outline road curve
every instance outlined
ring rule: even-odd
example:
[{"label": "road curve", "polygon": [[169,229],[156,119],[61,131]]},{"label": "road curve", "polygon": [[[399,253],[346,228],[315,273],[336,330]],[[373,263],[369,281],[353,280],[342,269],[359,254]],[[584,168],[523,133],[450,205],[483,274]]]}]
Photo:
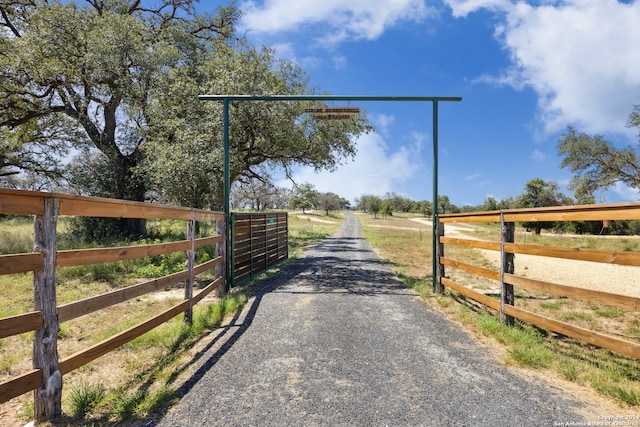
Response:
[{"label": "road curve", "polygon": [[522,378],[502,366],[465,331],[433,310],[412,291],[403,287],[388,267],[383,264],[362,236],[359,220],[350,213],[338,232],[331,238],[307,251],[304,256],[264,282],[259,291],[240,315],[220,330],[194,360],[195,372],[181,389],[181,400],[163,418],[152,424],[160,426],[549,426],[582,421],[578,412],[583,404],[561,397],[561,391]]}]

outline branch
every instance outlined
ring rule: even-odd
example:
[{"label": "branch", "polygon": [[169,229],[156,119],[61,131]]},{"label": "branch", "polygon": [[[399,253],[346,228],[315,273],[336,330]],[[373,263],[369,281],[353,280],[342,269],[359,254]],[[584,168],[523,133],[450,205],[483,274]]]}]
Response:
[{"label": "branch", "polygon": [[0,14],[1,14],[4,21],[3,25],[9,28],[16,37],[22,37],[17,28],[11,23],[4,7],[0,6]]}]

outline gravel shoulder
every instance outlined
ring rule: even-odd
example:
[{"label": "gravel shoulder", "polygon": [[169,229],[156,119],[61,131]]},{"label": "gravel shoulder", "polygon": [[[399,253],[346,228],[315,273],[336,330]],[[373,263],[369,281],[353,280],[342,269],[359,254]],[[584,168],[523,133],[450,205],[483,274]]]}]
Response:
[{"label": "gravel shoulder", "polygon": [[599,413],[590,414],[590,408],[570,390],[519,374],[500,365],[494,350],[480,344],[468,333],[423,302],[416,293],[403,287],[388,267],[384,265],[361,235],[360,224],[355,216],[350,215],[336,235],[306,252],[304,256],[264,282],[242,313],[218,330],[196,357],[193,375],[181,388],[182,399],[154,426],[250,426],[259,425],[352,426],[356,425],[429,426],[552,426],[569,422],[596,421]]}]

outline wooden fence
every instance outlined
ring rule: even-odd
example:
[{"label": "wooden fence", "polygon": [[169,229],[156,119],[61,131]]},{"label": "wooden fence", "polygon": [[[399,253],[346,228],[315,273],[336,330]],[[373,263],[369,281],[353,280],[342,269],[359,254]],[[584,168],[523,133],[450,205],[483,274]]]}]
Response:
[{"label": "wooden fence", "polygon": [[247,280],[288,258],[288,213],[232,213],[231,217],[233,231],[232,236],[232,263],[233,267],[232,278],[232,283],[237,284]]},{"label": "wooden fence", "polygon": [[[48,419],[61,413],[62,376],[98,358],[182,313],[187,321],[191,321],[192,307],[214,290],[224,289],[224,251],[225,217],[223,213],[118,200],[71,196],[62,194],[0,189],[0,214],[35,215],[35,239],[33,252],[0,256],[0,274],[34,272],[34,307],[32,312],[0,319],[0,339],[35,330],[33,349],[33,369],[0,384],[0,404],[32,390],[34,394],[34,416],[37,421]],[[61,323],[178,283],[185,282],[185,297],[181,303],[141,323],[84,350],[63,359],[58,359],[57,336]],[[75,216],[185,220],[187,240],[183,241],[139,246],[78,250],[57,250],[56,227],[59,216]],[[186,270],[90,298],[58,306],[56,300],[56,268],[127,260],[177,252],[186,251]],[[192,290],[195,276],[215,268],[214,280],[195,295]],[[216,222],[217,235],[201,238],[195,238],[196,221]],[[195,266],[196,249],[217,244],[216,258]]]},{"label": "wooden fence", "polygon": [[[640,344],[580,327],[534,313],[516,306],[514,287],[589,302],[608,305],[636,312],[640,310],[640,298],[606,291],[606,277],[601,278],[604,290],[593,290],[527,278],[515,275],[515,254],[521,254],[629,266],[640,266],[640,251],[616,251],[546,246],[518,243],[514,239],[516,222],[640,220],[640,203],[626,204],[595,205],[513,210],[460,214],[440,215],[438,219],[437,272],[436,291],[441,292],[447,287],[500,312],[502,322],[512,325],[515,318],[570,337],[635,358],[640,358]],[[493,241],[446,237],[446,225],[455,223],[500,223],[500,241]],[[466,247],[499,252],[500,256],[499,271],[458,261],[445,256],[447,245]],[[456,282],[445,276],[445,266],[457,269],[498,282],[500,286],[499,298],[496,299]],[[634,275],[640,274],[638,270]]]}]

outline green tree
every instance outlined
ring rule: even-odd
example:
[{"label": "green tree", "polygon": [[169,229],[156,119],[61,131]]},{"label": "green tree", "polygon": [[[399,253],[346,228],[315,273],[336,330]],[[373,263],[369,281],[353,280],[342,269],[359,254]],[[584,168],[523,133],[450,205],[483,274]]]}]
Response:
[{"label": "green tree", "polygon": [[254,210],[259,210],[278,208],[285,208],[289,197],[285,197],[287,190],[283,188],[276,187],[273,183],[269,174],[265,170],[264,178],[244,179],[237,181],[231,190],[231,205],[234,207],[247,207]]},{"label": "green tree", "polygon": [[[81,177],[72,181],[78,192],[100,195],[138,201],[144,200],[148,187],[145,180],[135,176],[137,167],[143,162],[142,147],[159,117],[149,115],[154,93],[161,91],[165,73],[186,62],[193,56],[210,52],[213,46],[229,39],[239,13],[232,7],[220,8],[215,16],[196,13],[191,0],[160,0],[151,7],[137,0],[87,1],[81,6],[74,2],[17,0],[0,6],[1,23],[4,28],[0,41],[0,96],[5,107],[0,110],[0,136],[10,136],[13,142],[28,129],[31,136],[28,143],[38,143],[51,133],[60,135],[60,140],[84,151],[80,160],[91,159],[89,163],[82,166],[80,173],[91,173],[96,177],[108,170],[108,175],[100,177],[101,189]],[[144,235],[144,222],[124,220],[121,225],[123,235]]]},{"label": "green tree", "polygon": [[295,186],[292,192],[289,203],[290,207],[297,209],[302,209],[304,214],[306,209],[311,209],[315,207],[318,194],[318,192],[312,184],[308,183],[304,183],[300,185]]},{"label": "green tree", "polygon": [[340,198],[340,209],[351,209],[351,203],[348,199],[344,198]]},{"label": "green tree", "polygon": [[337,194],[330,192],[324,193],[318,193],[316,197],[316,207],[325,211],[326,215],[328,216],[330,211],[340,210],[341,206],[341,198]]},{"label": "green tree", "polygon": [[[223,204],[223,187],[222,102],[196,102],[196,95],[209,93],[264,94],[310,94],[312,90],[302,69],[290,61],[276,58],[274,50],[266,47],[255,48],[242,39],[230,46],[221,45],[209,55],[197,56],[164,76],[162,90],[158,92],[152,112],[159,116],[169,115],[173,119],[155,127],[146,146],[148,162],[145,167],[154,183],[164,191],[170,199],[182,204],[202,203],[219,210]],[[263,169],[283,169],[289,177],[294,165],[310,166],[317,170],[334,170],[343,160],[355,154],[354,136],[370,129],[364,112],[348,121],[314,121],[311,115],[303,114],[304,107],[313,104],[298,102],[259,102],[230,102],[230,180],[261,178]]]},{"label": "green tree", "polygon": [[489,211],[498,210],[498,203],[496,199],[493,197],[489,196],[485,198],[483,205],[479,208],[483,211]]},{"label": "green tree", "polygon": [[432,202],[426,200],[424,201],[419,202],[419,212],[425,217],[430,217],[433,215]]},{"label": "green tree", "polygon": [[384,199],[382,202],[381,213],[382,211],[383,217],[385,217],[392,216],[394,207],[393,201],[390,199]]},{"label": "green tree", "polygon": [[[572,204],[572,200],[560,192],[557,183],[536,178],[527,182],[525,186],[525,192],[520,195],[517,203],[519,208],[533,208],[555,206],[560,206],[566,204]],[[524,222],[522,225],[528,229],[532,229],[539,235],[542,229],[554,228],[555,223],[551,222]]]},{"label": "green tree", "polygon": [[[600,135],[591,136],[577,131],[573,126],[568,126],[558,145],[558,152],[560,156],[564,156],[560,167],[568,168],[575,174],[569,187],[574,192],[576,199],[581,200],[594,195],[595,191],[611,188],[619,182],[623,183],[632,188],[640,189],[640,155],[636,146],[629,146],[618,149]],[[636,105],[628,121],[628,126],[638,127],[640,130],[640,105]]]},{"label": "green tree", "polygon": [[456,213],[459,209],[455,205],[451,203],[449,197],[445,195],[440,195],[442,196],[438,196],[438,212],[441,214]]},{"label": "green tree", "polygon": [[374,218],[377,218],[377,214],[381,211],[382,207],[382,200],[380,197],[376,196],[367,196],[367,211],[368,211],[374,214]]}]

